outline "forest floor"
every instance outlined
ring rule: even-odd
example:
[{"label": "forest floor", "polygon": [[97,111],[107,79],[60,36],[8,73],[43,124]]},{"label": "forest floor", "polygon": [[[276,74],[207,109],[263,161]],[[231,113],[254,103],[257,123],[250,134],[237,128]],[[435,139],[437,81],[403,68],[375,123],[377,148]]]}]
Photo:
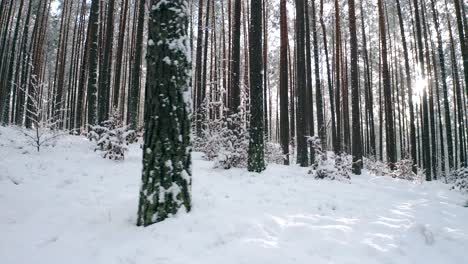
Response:
[{"label": "forest floor", "polygon": [[125,161],[117,162],[103,159],[93,151],[93,144],[81,137],[67,136],[58,140],[55,147],[45,147],[38,154],[15,129],[0,127],[0,263],[5,264],[75,264],[111,264],[118,263],[141,264],[222,264],[357,263],[361,264],[376,263],[396,264],[415,263],[459,264],[468,262],[468,208],[463,207],[467,197],[440,182],[417,184],[380,176],[372,176],[365,172],[362,176],[354,176],[350,183],[342,182],[314,180],[303,167],[271,165],[262,174],[253,174],[241,169],[224,170],[214,169],[211,162],[203,161],[200,153],[194,153],[193,188],[193,211],[145,228],[135,226],[141,170],[141,150],[138,144],[132,146]]}]

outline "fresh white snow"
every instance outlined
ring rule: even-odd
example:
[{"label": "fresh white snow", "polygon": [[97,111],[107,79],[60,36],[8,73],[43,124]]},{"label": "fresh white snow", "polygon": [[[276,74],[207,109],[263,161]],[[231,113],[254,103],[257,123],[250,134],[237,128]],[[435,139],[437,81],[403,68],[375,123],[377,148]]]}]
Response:
[{"label": "fresh white snow", "polygon": [[365,175],[352,177],[351,183],[314,180],[303,168],[272,165],[262,174],[249,173],[240,169],[224,170],[212,168],[214,164],[202,160],[200,153],[194,153],[193,188],[193,211],[188,214],[182,213],[173,218],[146,228],[135,226],[141,170],[141,150],[138,145],[132,145],[124,162],[105,160],[93,151],[94,145],[82,137],[68,136],[58,140],[55,147],[44,147],[39,154],[27,144],[19,132],[9,128],[0,127],[0,264],[7,264],[84,264],[109,264],[118,263],[141,264],[219,264],[360,263],[389,263],[459,264],[468,263],[468,208],[462,207],[468,198],[457,191],[450,191],[449,186],[439,182],[426,183],[419,185],[384,177]]}]

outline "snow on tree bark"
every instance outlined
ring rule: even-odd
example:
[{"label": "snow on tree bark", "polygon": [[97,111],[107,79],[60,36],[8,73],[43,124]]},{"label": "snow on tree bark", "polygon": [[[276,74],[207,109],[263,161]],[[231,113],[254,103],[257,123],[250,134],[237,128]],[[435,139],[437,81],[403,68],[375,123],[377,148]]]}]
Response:
[{"label": "snow on tree bark", "polygon": [[249,39],[250,67],[250,94],[251,106],[250,133],[250,138],[248,156],[248,171],[260,172],[265,169],[264,152],[264,138],[263,99],[263,85],[262,45],[262,6],[261,1],[255,0],[251,0],[251,11]]},{"label": "snow on tree bark", "polygon": [[88,30],[90,40],[89,63],[89,67],[88,88],[87,92],[88,102],[88,124],[95,125],[97,121],[97,96],[98,74],[98,50],[99,24],[98,26],[99,18],[99,0],[93,0],[91,4],[91,8],[89,20],[89,26]]},{"label": "snow on tree bark", "polygon": [[356,25],[355,4],[354,0],[348,0],[349,14],[350,43],[351,47],[351,75],[352,97],[352,151],[353,161],[352,168],[354,174],[360,175],[362,167],[362,149],[360,120],[359,97],[359,87],[358,64],[358,53],[357,34]]},{"label": "snow on tree bark", "polygon": [[148,69],[145,96],[145,129],[143,155],[143,169],[139,203],[137,226],[147,226],[165,219],[174,215],[180,210],[191,211],[191,147],[190,128],[191,110],[190,93],[189,89],[191,72],[190,40],[188,34],[188,21],[189,5],[187,0],[152,0],[150,10],[147,61]]}]

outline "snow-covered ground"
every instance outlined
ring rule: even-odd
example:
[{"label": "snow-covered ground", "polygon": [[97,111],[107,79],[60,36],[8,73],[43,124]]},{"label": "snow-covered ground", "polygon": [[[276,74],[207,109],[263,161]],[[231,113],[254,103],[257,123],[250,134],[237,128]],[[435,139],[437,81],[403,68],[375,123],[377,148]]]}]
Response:
[{"label": "snow-covered ground", "polygon": [[52,264],[56,263],[99,264],[127,263],[132,264],[222,264],[354,263],[416,263],[459,264],[468,263],[468,208],[463,207],[467,197],[438,182],[426,183],[419,185],[384,177],[365,175],[353,177],[351,183],[313,180],[304,168],[270,165],[263,174],[253,174],[241,169],[227,170],[212,169],[212,163],[201,160],[201,154],[194,154],[193,199],[193,211],[145,228],[135,226],[141,166],[141,151],[138,145],[133,145],[125,161],[116,162],[103,159],[93,152],[93,145],[83,138],[70,136],[60,139],[55,147],[45,148],[39,153],[24,144],[24,138],[15,130],[0,127],[0,264]]}]

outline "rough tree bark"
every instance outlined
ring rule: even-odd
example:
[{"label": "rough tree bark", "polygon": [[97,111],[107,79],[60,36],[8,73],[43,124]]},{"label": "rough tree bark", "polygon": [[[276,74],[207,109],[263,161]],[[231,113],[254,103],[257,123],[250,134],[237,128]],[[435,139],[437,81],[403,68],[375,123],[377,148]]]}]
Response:
[{"label": "rough tree bark", "polygon": [[[188,212],[191,208],[191,144],[190,140],[191,98],[190,92],[191,60],[190,41],[188,33],[188,1],[184,0],[161,1],[157,0],[152,0],[150,11],[147,60],[148,64],[148,71],[145,96],[145,130],[143,152],[143,170],[138,211],[137,226],[146,226],[162,221],[175,214],[183,208]],[[166,60],[159,59],[165,57],[169,58]]]}]

